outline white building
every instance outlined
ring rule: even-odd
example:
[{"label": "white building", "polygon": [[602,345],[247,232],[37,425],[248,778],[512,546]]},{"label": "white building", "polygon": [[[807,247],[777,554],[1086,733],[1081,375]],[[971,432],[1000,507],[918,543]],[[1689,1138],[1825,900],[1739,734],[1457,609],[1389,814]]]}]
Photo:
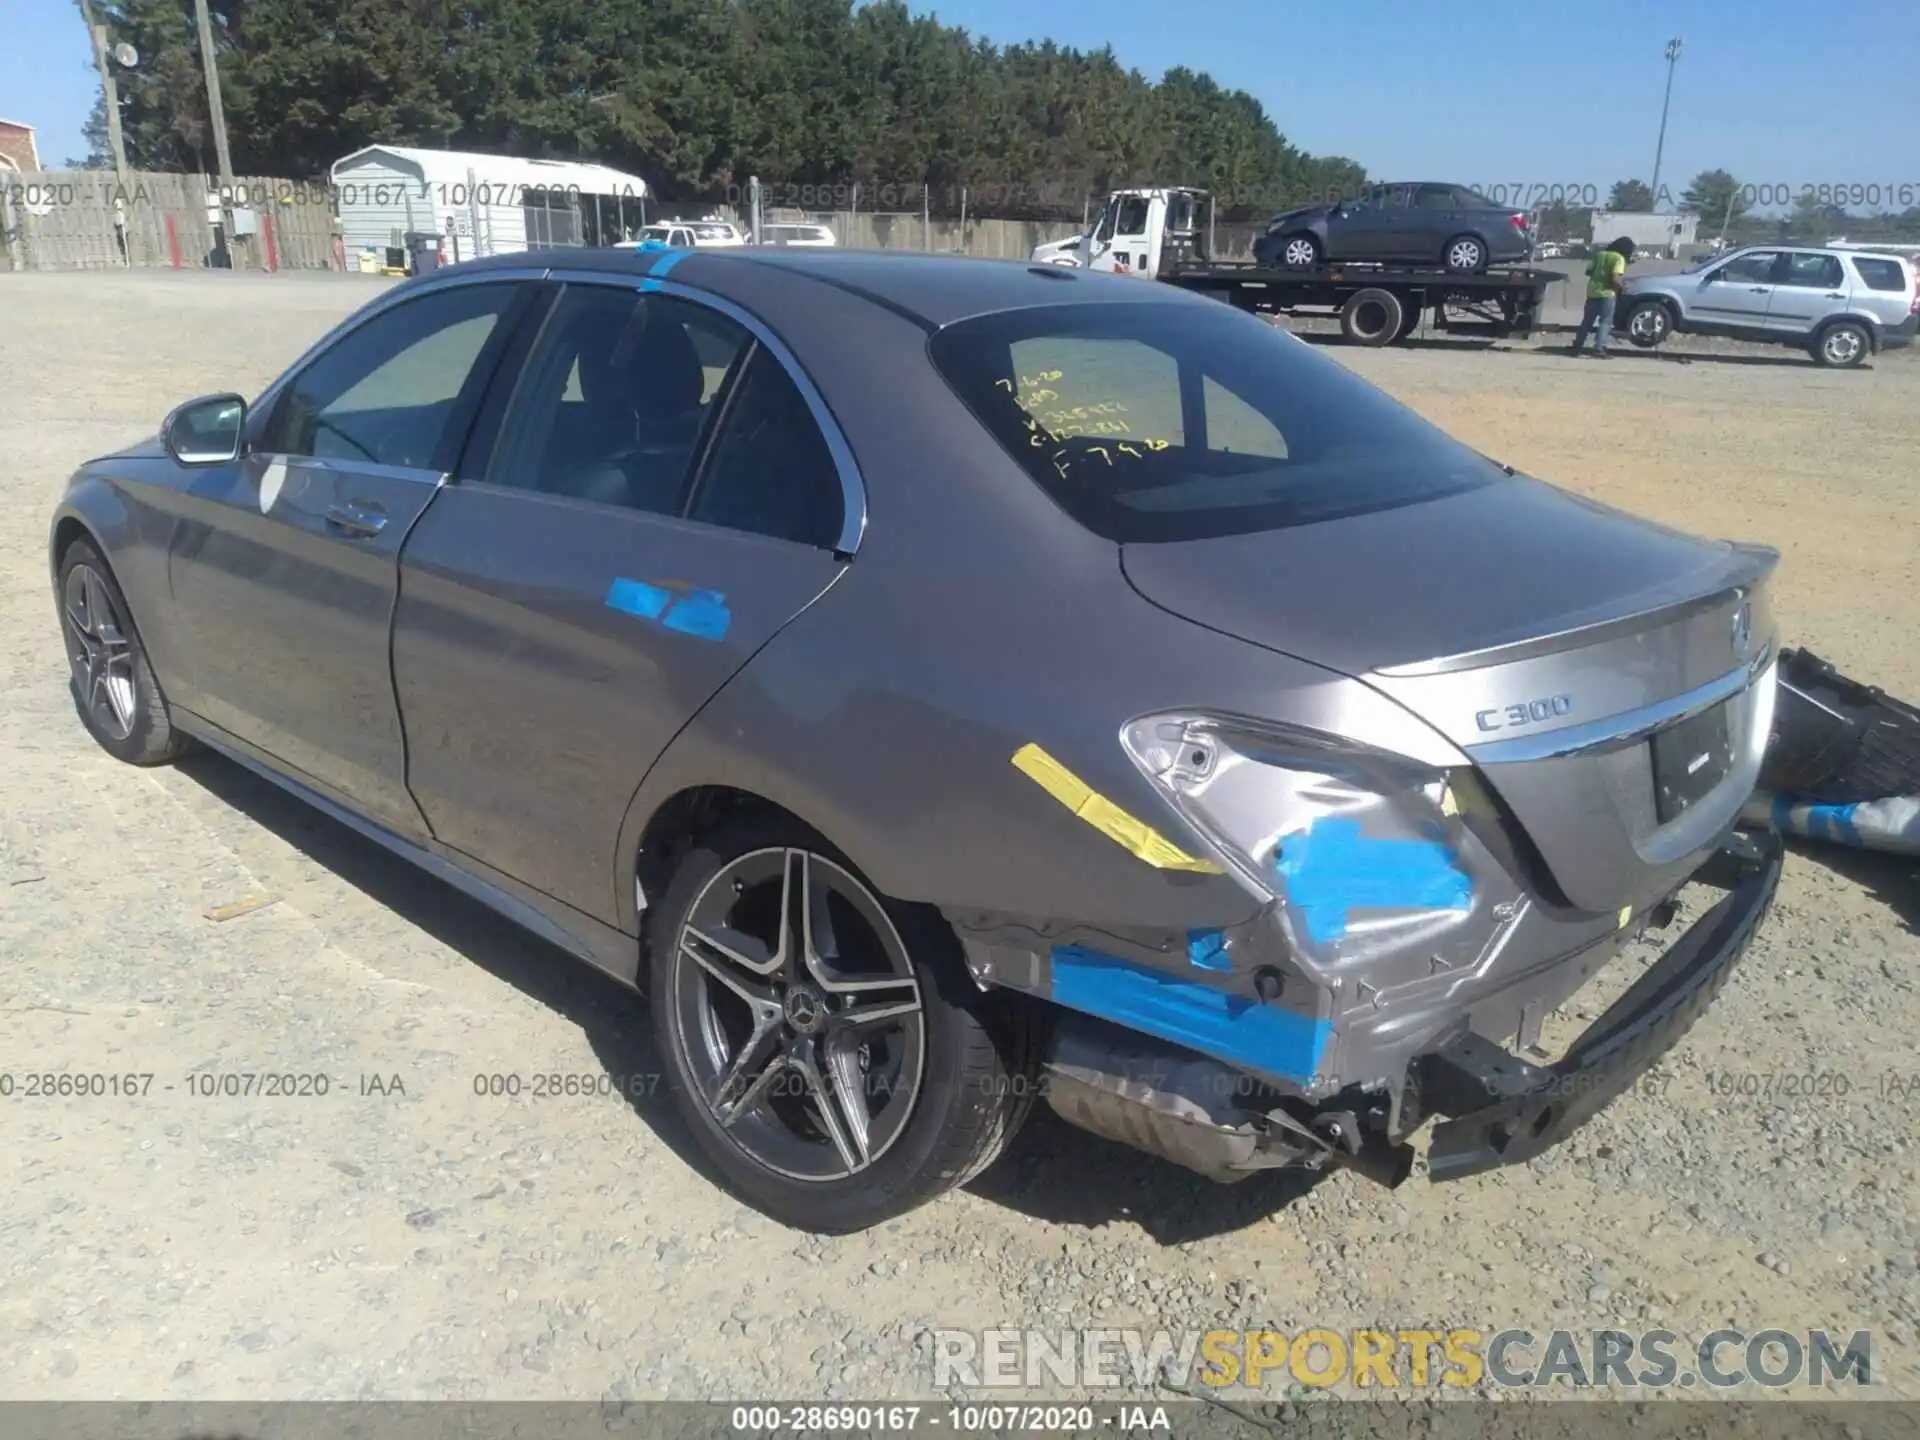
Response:
[{"label": "white building", "polygon": [[348,255],[402,245],[406,231],[432,231],[446,236],[444,252],[449,263],[481,256],[565,245],[613,243],[644,222],[646,186],[641,178],[593,164],[392,146],[368,146],[337,161],[329,173],[336,190],[344,244]]},{"label": "white building", "polygon": [[1591,241],[1596,246],[1603,246],[1623,236],[1632,240],[1637,250],[1644,254],[1677,258],[1682,248],[1696,244],[1699,217],[1691,213],[1662,214],[1647,212],[1618,212],[1597,210],[1592,213]]}]

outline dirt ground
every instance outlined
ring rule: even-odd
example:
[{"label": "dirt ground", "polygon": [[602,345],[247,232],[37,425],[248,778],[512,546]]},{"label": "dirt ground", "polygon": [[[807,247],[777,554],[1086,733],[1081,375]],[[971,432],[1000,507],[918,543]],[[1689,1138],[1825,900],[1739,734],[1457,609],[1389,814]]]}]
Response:
[{"label": "dirt ground", "polygon": [[[99,753],[72,714],[46,573],[45,519],[75,463],[153,430],[168,405],[198,392],[255,391],[378,283],[341,277],[0,275],[0,1029],[12,1094],[0,1096],[0,1398],[868,1398],[930,1393],[929,1329],[998,1326],[1529,1327],[1873,1331],[1874,1395],[1918,1396],[1920,1156],[1920,879],[1912,862],[1797,850],[1769,925],[1720,1000],[1646,1087],[1532,1166],[1440,1187],[1418,1177],[1394,1193],[1347,1173],[1307,1186],[1279,1177],[1222,1189],[1039,1118],[1004,1161],[966,1191],[865,1236],[823,1242],[784,1231],[733,1203],[700,1172],[665,1105],[636,1004],[608,983],[217,758],[141,773]],[[1789,353],[1698,347],[1687,362],[1628,354],[1608,365],[1505,346],[1329,352],[1500,460],[1679,527],[1779,546],[1776,603],[1789,639],[1898,694],[1920,696],[1919,362],[1895,355],[1860,373],[1823,372]],[[509,1099],[476,1094],[476,1075],[634,1076],[637,1098]],[[330,1094],[280,1099],[201,1097],[192,1074],[270,1072],[335,1076]],[[26,1099],[24,1077],[41,1072],[153,1074],[143,1096]],[[1790,1096],[1738,1093],[1746,1076],[1821,1077]],[[208,913],[249,899],[271,902],[223,921]]]}]

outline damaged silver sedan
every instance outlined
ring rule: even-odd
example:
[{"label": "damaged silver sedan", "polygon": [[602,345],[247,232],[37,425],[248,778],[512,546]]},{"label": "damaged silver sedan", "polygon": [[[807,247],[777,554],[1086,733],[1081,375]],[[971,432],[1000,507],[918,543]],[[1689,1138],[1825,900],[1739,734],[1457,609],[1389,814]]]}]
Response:
[{"label": "damaged silver sedan", "polygon": [[[54,515],[50,562],[80,718],[103,747],[131,763],[163,763],[199,742],[249,767],[648,996],[663,1069],[717,1177],[771,1216],[818,1231],[858,1230],[925,1202],[992,1163],[1039,1095],[1071,1122],[1223,1181],[1279,1166],[1349,1165],[1398,1184],[1427,1121],[1430,1174],[1450,1178],[1538,1154],[1632,1084],[1710,1002],[1766,913],[1781,861],[1772,831],[1736,829],[1771,729],[1777,639],[1765,595],[1774,551],[1683,536],[1518,475],[1458,443],[1301,342],[1227,306],[1152,284],[1043,266],[781,249],[555,253],[462,265],[393,289],[342,325],[256,399],[221,394],[180,407],[153,440],[83,466]],[[1698,881],[1726,891],[1557,1062],[1534,1053],[1543,1020]]]}]

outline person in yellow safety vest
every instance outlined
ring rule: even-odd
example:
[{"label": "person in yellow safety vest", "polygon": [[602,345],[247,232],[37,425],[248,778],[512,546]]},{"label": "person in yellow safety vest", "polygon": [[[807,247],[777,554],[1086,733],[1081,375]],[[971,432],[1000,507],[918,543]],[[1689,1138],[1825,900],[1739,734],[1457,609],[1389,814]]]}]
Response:
[{"label": "person in yellow safety vest", "polygon": [[1571,355],[1579,356],[1589,332],[1595,333],[1595,356],[1604,359],[1612,358],[1608,349],[1618,296],[1624,288],[1625,271],[1635,249],[1634,241],[1627,237],[1620,237],[1596,254],[1588,267],[1586,297],[1583,315],[1571,347]]}]

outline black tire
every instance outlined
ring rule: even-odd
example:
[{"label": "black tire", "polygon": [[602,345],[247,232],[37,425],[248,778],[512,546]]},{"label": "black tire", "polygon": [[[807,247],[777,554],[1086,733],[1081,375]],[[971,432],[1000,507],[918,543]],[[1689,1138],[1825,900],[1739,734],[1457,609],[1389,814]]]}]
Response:
[{"label": "black tire", "polygon": [[1423,307],[1418,305],[1405,306],[1405,312],[1391,343],[1396,344],[1403,343],[1412,337],[1419,329],[1423,314]]},{"label": "black tire", "polygon": [[1313,269],[1321,264],[1324,256],[1324,250],[1318,238],[1309,232],[1295,232],[1283,236],[1274,250],[1275,258],[1281,268],[1301,270]]},{"label": "black tire", "polygon": [[1373,347],[1385,346],[1399,337],[1407,314],[1407,308],[1395,293],[1381,288],[1368,288],[1355,292],[1347,301],[1339,314],[1342,334],[1352,343]]},{"label": "black tire", "polygon": [[1619,326],[1631,343],[1641,349],[1653,349],[1664,343],[1673,331],[1672,313],[1665,304],[1657,300],[1648,300],[1627,310]]},{"label": "black tire", "polygon": [[1856,368],[1873,353],[1873,336],[1865,325],[1857,321],[1840,320],[1823,327],[1816,336],[1810,351],[1815,360],[1825,368]]},{"label": "black tire", "polygon": [[165,699],[151,668],[128,603],[108,565],[89,541],[76,539],[62,556],[56,587],[56,599],[69,666],[69,688],[82,723],[101,748],[125,763],[148,766],[170,763],[191,746],[191,740],[172,726]]},{"label": "black tire", "polygon": [[[729,821],[701,839],[682,861],[647,923],[648,990],[657,1042],[673,1097],[702,1151],[735,1195],[775,1221],[814,1233],[851,1234],[903,1214],[974,1178],[998,1156],[1026,1118],[1038,1084],[1037,1035],[1030,1014],[1000,993],[982,993],[970,979],[955,935],[935,911],[888,901],[822,838],[790,819],[758,816]],[[911,1037],[888,1045],[869,1075],[869,1045],[860,1043],[857,1076],[836,1078],[827,1056],[840,1003],[857,1012],[858,995],[823,993],[795,943],[783,948],[751,933],[786,909],[796,873],[811,907],[816,883],[857,886],[872,909],[852,908],[839,888],[822,901],[836,971],[898,943],[894,970],[869,969],[868,993],[917,999]],[[758,990],[765,975],[770,1046],[790,1046],[763,1073],[773,1076],[723,1124],[714,1102],[729,1093],[721,1080],[754,1040],[746,1035],[732,1049],[722,1031],[721,1004],[750,1016],[738,979]],[[779,969],[738,968],[746,949],[693,952],[713,942],[712,915],[725,913],[730,945],[757,944],[750,958]],[[865,1118],[859,1122],[857,1167],[835,1141],[852,1137],[843,1085],[854,1086]],[[813,1029],[796,1030],[794,1000],[796,991],[810,991]],[[907,1091],[904,1110],[890,1113],[896,1091]],[[780,879],[746,879],[776,866]],[[876,1127],[884,1144],[866,1160]],[[763,890],[779,886],[770,913]],[[911,1053],[911,1089],[902,1060]]]},{"label": "black tire", "polygon": [[1463,274],[1478,273],[1486,268],[1489,258],[1487,243],[1475,235],[1463,234],[1450,237],[1443,246],[1441,253],[1443,266],[1448,272]]}]

